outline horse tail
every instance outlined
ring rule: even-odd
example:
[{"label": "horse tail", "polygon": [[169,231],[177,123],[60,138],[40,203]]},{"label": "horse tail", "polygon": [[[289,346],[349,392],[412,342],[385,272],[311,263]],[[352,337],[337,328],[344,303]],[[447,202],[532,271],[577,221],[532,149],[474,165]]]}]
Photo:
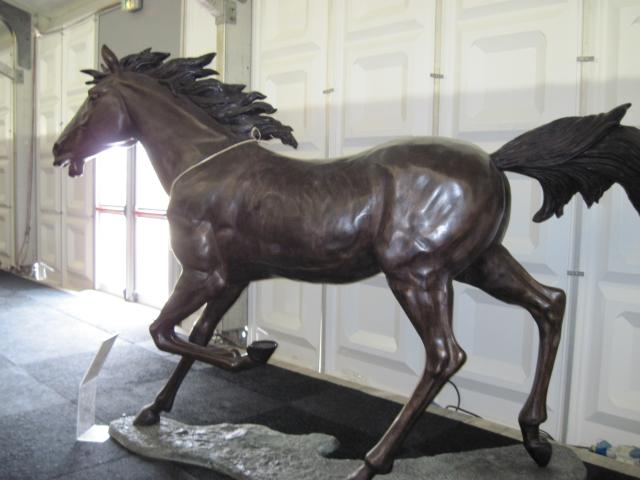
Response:
[{"label": "horse tail", "polygon": [[498,169],[520,173],[537,179],[542,186],[544,198],[542,207],[533,217],[534,222],[543,222],[554,214],[559,217],[563,214],[563,208],[576,193],[580,193],[588,207],[597,202],[605,192],[616,182],[623,187],[635,209],[640,213],[640,129],[619,124],[631,104],[623,104],[606,113],[581,117],[568,117],[559,119],[522,134],[492,154],[491,159]]}]

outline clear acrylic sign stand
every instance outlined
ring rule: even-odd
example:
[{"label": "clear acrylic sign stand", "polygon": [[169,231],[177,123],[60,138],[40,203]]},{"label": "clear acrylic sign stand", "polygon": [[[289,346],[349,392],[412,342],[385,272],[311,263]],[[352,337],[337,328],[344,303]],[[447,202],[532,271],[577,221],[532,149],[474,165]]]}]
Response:
[{"label": "clear acrylic sign stand", "polygon": [[95,425],[95,411],[97,379],[107,357],[118,335],[116,334],[111,337],[103,341],[91,364],[85,373],[79,387],[78,402],[76,440],[83,442],[92,442],[101,443],[105,441],[109,438],[108,425]]}]

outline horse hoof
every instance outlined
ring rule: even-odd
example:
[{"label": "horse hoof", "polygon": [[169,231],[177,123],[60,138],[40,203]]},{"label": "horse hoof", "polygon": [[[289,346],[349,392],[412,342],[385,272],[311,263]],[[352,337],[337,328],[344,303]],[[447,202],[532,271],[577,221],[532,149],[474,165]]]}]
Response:
[{"label": "horse hoof", "polygon": [[369,466],[365,463],[347,478],[347,480],[370,480],[375,476],[375,472],[373,472]]},{"label": "horse hoof", "polygon": [[537,464],[541,467],[546,467],[549,463],[551,459],[552,455],[552,445],[548,441],[544,440],[537,440],[525,444],[525,448],[529,454]]},{"label": "horse hoof", "polygon": [[138,427],[143,426],[149,426],[154,425],[158,423],[160,419],[160,415],[150,405],[143,408],[137,415],[134,420],[133,424]]},{"label": "horse hoof", "polygon": [[278,345],[277,342],[269,340],[260,340],[254,342],[247,347],[247,353],[251,360],[257,364],[265,364],[269,359],[276,349]]}]

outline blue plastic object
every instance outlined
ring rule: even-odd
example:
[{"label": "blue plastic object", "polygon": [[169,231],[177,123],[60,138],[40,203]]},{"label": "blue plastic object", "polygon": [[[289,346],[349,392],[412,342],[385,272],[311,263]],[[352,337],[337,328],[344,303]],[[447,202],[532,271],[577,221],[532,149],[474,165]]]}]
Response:
[{"label": "blue plastic object", "polygon": [[608,441],[604,440],[603,440],[599,442],[593,447],[592,448],[594,452],[600,455],[606,456],[607,454],[607,450],[609,450],[612,446]]}]

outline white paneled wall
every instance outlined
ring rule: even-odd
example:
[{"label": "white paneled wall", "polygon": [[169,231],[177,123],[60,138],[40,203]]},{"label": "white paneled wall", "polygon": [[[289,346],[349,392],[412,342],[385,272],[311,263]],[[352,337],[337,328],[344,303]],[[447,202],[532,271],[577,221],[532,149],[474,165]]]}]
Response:
[{"label": "white paneled wall", "polygon": [[[261,2],[254,2],[254,31],[253,58],[261,60],[252,64],[252,86],[268,96],[268,101],[278,108],[278,118],[286,124],[293,125],[299,146],[295,152],[274,142],[273,149],[286,151],[299,158],[323,158],[327,155],[326,134],[326,99],[323,91],[328,87],[326,70],[328,49],[327,27],[329,11],[328,2],[277,0],[268,4]],[[278,340],[279,346],[273,358],[286,360],[305,367],[315,369],[319,367],[322,324],[322,289],[320,285],[306,284],[283,279],[257,282],[250,287],[249,321],[253,328],[253,339],[270,338]]]},{"label": "white paneled wall", "polygon": [[[582,216],[580,264],[586,275],[580,282],[575,339],[574,366],[567,436],[569,443],[587,444],[598,438],[616,439],[618,443],[640,445],[640,374],[637,367],[640,363],[640,248],[637,240],[640,236],[640,221],[622,188],[617,185],[605,194],[598,205]],[[625,117],[625,124],[640,127],[640,64],[637,60],[637,47],[640,43],[640,1],[613,0],[605,2],[588,2],[587,11],[589,21],[585,27],[585,55],[594,56],[595,61],[584,65],[585,113],[596,113],[626,102],[633,102],[633,107]]]},{"label": "white paneled wall", "polygon": [[[438,134],[466,139],[491,152],[523,131],[559,117],[603,111],[623,102],[638,100],[625,123],[640,125],[640,72],[635,52],[640,40],[640,0],[460,1],[329,0],[319,1],[254,0],[253,88],[262,91],[278,109],[278,119],[293,126],[302,148],[298,156],[314,159],[350,154],[399,136]],[[640,444],[640,385],[637,370],[640,348],[640,251],[637,247],[640,222],[621,189],[614,189],[590,212],[574,201],[567,206],[563,217],[535,225],[530,219],[543,202],[540,186],[532,179],[510,174],[513,204],[506,246],[540,282],[568,290],[571,304],[565,323],[564,335],[549,393],[547,432],[575,443],[587,444],[604,437],[616,443]],[[424,364],[423,347],[381,276],[354,285],[321,287],[282,280],[258,283],[253,290],[250,321],[257,337],[269,336],[280,341],[279,358],[400,394],[410,393]],[[533,381],[538,341],[537,329],[527,311],[500,303],[476,289],[456,283],[455,331],[468,356],[468,363],[454,379],[462,391],[463,406],[493,420],[513,425]],[[454,404],[454,393],[446,386],[437,401]],[[578,63],[578,56],[595,56],[594,63]],[[585,271],[585,277],[569,277],[569,270]]]},{"label": "white paneled wall", "polygon": [[255,2],[253,57],[261,60],[252,64],[252,85],[266,95],[269,101],[278,108],[278,117],[285,124],[295,125],[295,131],[299,146],[296,152],[274,141],[272,148],[285,151],[300,158],[323,158],[326,154],[326,114],[324,90],[328,87],[326,70],[328,50],[327,26],[329,11],[327,2],[277,0],[271,3]]},{"label": "white paneled wall", "polygon": [[37,39],[37,94],[38,177],[38,259],[54,269],[48,275],[48,283],[73,289],[92,288],[94,280],[94,162],[86,162],[83,177],[71,179],[64,170],[53,167],[52,146],[62,129],[71,119],[85,98],[88,87],[85,83],[87,77],[79,71],[84,68],[90,68],[96,64],[95,19],[91,18],[56,33],[46,34]]},{"label": "white paneled wall", "polygon": [[333,48],[333,56],[328,66],[334,91],[331,96],[332,105],[330,155],[350,154],[378,144],[385,140],[410,135],[427,135],[431,133],[433,86],[430,76],[434,61],[434,48],[435,2],[421,0],[385,1],[355,0],[346,2],[335,2],[331,17]]},{"label": "white paneled wall", "polygon": [[[335,55],[328,67],[335,90],[331,97],[330,156],[336,156],[354,153],[393,138],[410,135],[431,135],[432,128],[433,81],[430,76],[434,61],[434,47],[435,3],[418,0],[399,2],[357,0],[350,2],[336,2],[333,12]],[[327,373],[376,387],[406,394],[411,392],[424,365],[424,349],[416,333],[382,277],[378,277],[346,286],[326,286],[326,334],[324,367]]]},{"label": "white paneled wall", "polygon": [[[443,73],[439,131],[441,135],[468,140],[491,152],[524,131],[558,118],[578,114],[578,62],[579,17],[577,1],[547,2],[543,9],[538,2],[504,2],[499,10],[484,2],[466,1],[462,2],[444,2]],[[507,305],[472,287],[455,284],[454,325],[456,336],[468,355],[468,362],[455,378],[467,407],[485,417],[514,425],[520,409],[528,396],[535,372],[539,332],[529,313],[519,307]],[[566,207],[564,216],[541,224],[533,223],[531,219],[542,203],[542,191],[537,181],[523,176],[509,174],[512,197],[511,221],[504,243],[509,250],[539,282],[567,290],[570,282],[566,272],[571,269],[571,232],[574,216],[573,204]],[[548,420],[544,428],[557,438],[562,430],[567,346],[566,335],[559,351],[548,398]],[[453,389],[445,389],[438,401],[444,404],[455,403]]]}]

